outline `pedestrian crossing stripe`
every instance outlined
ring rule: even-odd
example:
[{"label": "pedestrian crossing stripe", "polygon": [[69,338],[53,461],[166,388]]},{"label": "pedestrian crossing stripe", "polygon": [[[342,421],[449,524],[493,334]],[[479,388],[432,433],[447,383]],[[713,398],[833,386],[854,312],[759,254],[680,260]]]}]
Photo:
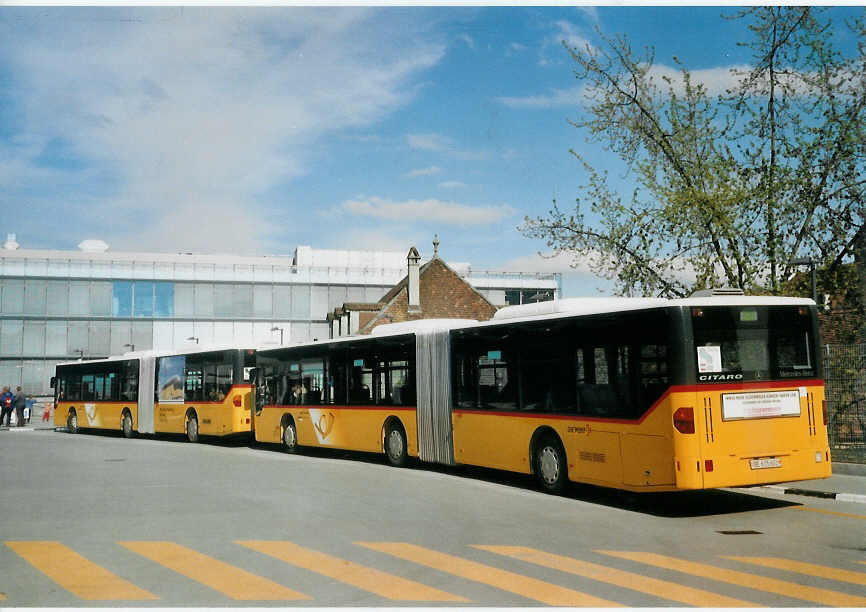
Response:
[{"label": "pedestrian crossing stripe", "polygon": [[286,601],[312,599],[307,595],[295,591],[276,583],[173,542],[159,541],[118,542],[124,547],[178,573],[207,586],[235,600],[256,601]]},{"label": "pedestrian crossing stripe", "polygon": [[157,596],[119,577],[75,552],[59,542],[53,541],[10,541],[5,544],[35,568],[66,590],[83,600],[124,601],[157,600]]},{"label": "pedestrian crossing stripe", "polygon": [[530,563],[656,596],[665,599],[699,607],[758,607],[759,604],[721,595],[707,591],[649,577],[567,557],[520,546],[496,546],[476,545],[475,548],[518,559]]},{"label": "pedestrian crossing stripe", "polygon": [[784,559],[768,557],[750,557],[722,556],[728,559],[741,562],[814,576],[866,586],[866,574],[842,569],[832,568],[814,564]]},{"label": "pedestrian crossing stripe", "polygon": [[596,550],[598,553],[702,577],[802,600],[825,605],[841,607],[866,607],[866,597],[858,596],[766,577],[652,553],[624,551]]},{"label": "pedestrian crossing stripe", "polygon": [[[360,546],[549,605],[607,607],[620,604],[585,593],[474,561],[403,542],[354,542]],[[301,568],[315,572],[393,601],[468,602],[465,598],[395,575],[284,541],[241,540],[236,544]],[[249,601],[282,601],[307,600],[311,597],[173,542],[159,541],[126,541],[118,544],[175,572],[209,587],[233,599]],[[82,600],[127,602],[155,600],[160,598],[98,565],[57,541],[7,541],[6,546],[65,590]],[[476,549],[684,604],[703,607],[755,607],[759,604],[562,555],[522,546],[472,545]],[[866,597],[815,587],[653,553],[627,551],[595,550],[600,554],[818,604],[853,608],[866,606]],[[862,586],[866,585],[866,573],[775,557],[721,556],[728,561],[785,571]],[[10,594],[0,592],[0,600],[7,602]]]},{"label": "pedestrian crossing stripe", "polygon": [[406,601],[468,602],[470,600],[404,578],[305,548],[287,541],[237,541],[238,544],[293,565],[321,574],[391,600]]},{"label": "pedestrian crossing stripe", "polygon": [[553,584],[465,559],[407,543],[399,542],[356,542],[356,544],[434,569],[494,587],[537,601],[555,606],[582,607],[618,607],[620,604]]}]

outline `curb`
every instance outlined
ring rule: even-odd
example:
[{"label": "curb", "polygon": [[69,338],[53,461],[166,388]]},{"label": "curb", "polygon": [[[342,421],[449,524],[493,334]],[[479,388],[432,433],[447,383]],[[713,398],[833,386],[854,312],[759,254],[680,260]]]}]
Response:
[{"label": "curb", "polygon": [[767,485],[762,488],[780,491],[785,494],[815,497],[819,498],[830,499],[841,501],[866,504],[866,495],[846,493],[842,493],[812,490],[786,487],[777,485]]}]

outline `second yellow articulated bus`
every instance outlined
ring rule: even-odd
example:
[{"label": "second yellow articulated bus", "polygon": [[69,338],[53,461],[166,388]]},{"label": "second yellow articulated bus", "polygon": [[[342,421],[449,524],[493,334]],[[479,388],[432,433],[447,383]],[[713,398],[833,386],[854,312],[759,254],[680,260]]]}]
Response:
[{"label": "second yellow articulated bus", "polygon": [[831,472],[816,310],[812,300],[728,295],[673,300],[632,298],[580,298],[505,308],[485,323],[447,320],[380,326],[372,335],[256,352],[255,440],[281,444],[290,452],[307,445],[383,453],[393,465],[404,465],[409,457],[447,465],[464,464],[534,474],[543,490],[560,492],[568,480],[634,491],[671,491],[747,485],[828,477]]},{"label": "second yellow articulated bus", "polygon": [[123,356],[58,364],[54,378],[55,398],[54,424],[74,433],[82,429],[118,430],[129,438],[135,433],[168,433],[185,434],[190,441],[197,442],[201,435],[224,437],[236,435],[250,435],[252,428],[250,371],[254,361],[254,350],[231,348],[222,350],[208,349],[178,353],[154,352],[129,353]]}]

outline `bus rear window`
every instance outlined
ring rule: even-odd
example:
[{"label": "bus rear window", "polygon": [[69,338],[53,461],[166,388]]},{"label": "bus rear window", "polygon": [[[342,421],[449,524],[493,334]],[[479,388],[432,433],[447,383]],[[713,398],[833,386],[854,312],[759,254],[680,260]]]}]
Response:
[{"label": "bus rear window", "polygon": [[695,343],[694,352],[697,363],[697,377],[699,382],[710,382],[724,380],[765,380],[815,376],[817,372],[814,351],[813,319],[808,308],[795,306],[785,307],[748,307],[727,306],[691,308]]}]

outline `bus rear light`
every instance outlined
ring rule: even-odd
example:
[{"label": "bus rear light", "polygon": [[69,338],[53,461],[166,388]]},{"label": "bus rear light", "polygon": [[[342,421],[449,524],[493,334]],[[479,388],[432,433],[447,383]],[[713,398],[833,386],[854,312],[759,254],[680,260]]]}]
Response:
[{"label": "bus rear light", "polygon": [[246,418],[246,424],[250,424],[250,418]]},{"label": "bus rear light", "polygon": [[828,425],[828,421],[827,402],[825,398],[823,401],[822,399],[822,407],[823,423],[826,427]]},{"label": "bus rear light", "polygon": [[233,399],[233,405],[236,407],[241,407],[242,403],[242,399],[240,395],[236,395]]},{"label": "bus rear light", "polygon": [[705,471],[706,472],[713,472],[714,467],[713,462],[713,460],[705,460],[705,465],[704,463]]},{"label": "bus rear light", "polygon": [[682,407],[677,409],[673,415],[673,423],[677,431],[684,434],[695,434],[694,412],[692,407]]}]

